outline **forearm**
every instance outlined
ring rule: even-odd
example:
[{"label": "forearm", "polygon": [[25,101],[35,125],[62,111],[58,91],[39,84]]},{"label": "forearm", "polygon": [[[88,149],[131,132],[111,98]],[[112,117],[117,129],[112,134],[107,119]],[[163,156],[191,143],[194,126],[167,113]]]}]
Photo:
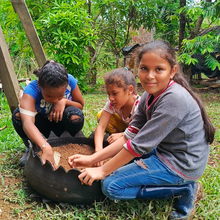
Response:
[{"label": "forearm", "polygon": [[30,140],[40,147],[41,149],[42,147],[46,142],[45,138],[42,135],[35,125],[30,123],[23,123],[23,127],[24,131]]},{"label": "forearm", "polygon": [[123,166],[133,159],[135,157],[130,152],[123,148],[123,149],[110,160],[102,166],[102,170],[105,176],[107,176],[111,174],[113,172],[119,168]]},{"label": "forearm", "polygon": [[123,144],[127,142],[127,139],[123,136],[121,137],[117,140],[103,149],[103,150],[97,152],[91,156],[92,159],[91,164],[94,164],[109,158],[114,157],[117,153],[123,149]]},{"label": "forearm", "polygon": [[69,106],[73,106],[77,107],[82,110],[83,109],[83,105],[81,103],[74,101],[66,99],[65,98],[66,104],[64,105]]},{"label": "forearm", "polygon": [[43,164],[47,161],[49,161],[52,165],[54,169],[56,169],[56,165],[55,163],[53,154],[53,150],[50,144],[44,138],[41,134],[40,132],[34,124],[30,123],[30,120],[29,122],[23,123],[23,127],[25,132],[30,139],[32,141],[41,148],[41,149],[43,153],[41,157]]},{"label": "forearm", "polygon": [[94,140],[95,146],[95,150],[96,152],[102,150],[103,148],[104,133],[104,129],[97,127],[97,129],[95,131]]}]

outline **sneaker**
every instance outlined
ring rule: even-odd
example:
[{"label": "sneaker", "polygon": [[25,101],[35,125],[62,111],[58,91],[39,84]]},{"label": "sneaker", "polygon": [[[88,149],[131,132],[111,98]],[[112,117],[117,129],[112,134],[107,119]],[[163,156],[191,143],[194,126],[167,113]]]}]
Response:
[{"label": "sneaker", "polygon": [[26,148],[26,152],[24,156],[20,159],[19,164],[20,167],[24,167],[26,162],[29,151],[29,148]]},{"label": "sneaker", "polygon": [[174,207],[176,211],[172,211],[169,216],[169,220],[186,220],[190,219],[191,220],[194,216],[196,212],[195,207],[195,206],[199,200],[200,200],[203,198],[202,189],[202,185],[200,182],[190,183],[188,189],[186,188],[187,189],[180,194],[183,194],[174,199]]}]

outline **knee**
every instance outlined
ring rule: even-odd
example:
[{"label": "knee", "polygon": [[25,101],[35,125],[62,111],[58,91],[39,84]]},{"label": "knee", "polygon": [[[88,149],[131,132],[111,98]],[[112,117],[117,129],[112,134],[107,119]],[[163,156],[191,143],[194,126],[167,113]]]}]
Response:
[{"label": "knee", "polygon": [[71,111],[69,116],[71,117],[69,118],[71,122],[72,123],[76,124],[80,123],[84,121],[84,117],[83,112],[79,109],[75,111]]},{"label": "knee", "polygon": [[109,190],[109,185],[106,180],[105,178],[102,182],[102,187],[101,187],[103,194],[107,197],[111,199],[114,199],[114,196],[112,194],[110,188]]},{"label": "knee", "polygon": [[147,164],[143,164],[145,163],[141,160],[139,160],[135,161],[136,164],[145,169],[150,169],[145,165]]},{"label": "knee", "polygon": [[15,123],[19,123],[20,125],[21,121],[21,116],[19,111],[18,110],[17,108],[13,113],[12,116],[12,121]]},{"label": "knee", "polygon": [[102,182],[102,191],[104,195],[113,200],[120,200],[119,190],[117,186],[118,185],[114,183],[114,180],[110,179],[112,178],[106,177]]},{"label": "knee", "polygon": [[71,115],[70,120],[73,122],[77,122],[82,118],[78,115]]},{"label": "knee", "polygon": [[76,124],[80,123],[84,121],[84,115],[82,111],[79,108],[75,107],[71,107],[73,106],[66,108],[65,110],[66,120],[67,120],[72,123],[75,124]]},{"label": "knee", "polygon": [[17,112],[15,115],[15,119],[17,120],[21,120],[20,112]]}]

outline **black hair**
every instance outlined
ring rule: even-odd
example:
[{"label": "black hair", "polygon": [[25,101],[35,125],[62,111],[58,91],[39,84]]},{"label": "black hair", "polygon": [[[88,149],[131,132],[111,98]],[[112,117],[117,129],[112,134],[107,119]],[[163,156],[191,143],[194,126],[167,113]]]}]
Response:
[{"label": "black hair", "polygon": [[57,88],[64,85],[68,85],[68,74],[66,69],[63,65],[52,60],[50,62],[49,60],[45,62],[41,68],[37,69],[35,69],[33,73],[38,77],[39,85],[39,86],[43,88],[48,87]]},{"label": "black hair", "polygon": [[[171,70],[175,65],[179,65],[178,64],[176,60],[176,54],[174,49],[171,44],[165,41],[161,40],[157,40],[149,43],[143,46],[140,50],[138,56],[138,62],[139,64],[142,58],[145,53],[152,52],[157,54],[168,61],[171,67]],[[202,116],[204,124],[205,134],[206,132],[206,138],[209,143],[212,143],[214,140],[215,130],[206,112],[202,102],[192,89],[187,79],[182,72],[178,69],[173,79],[175,82],[183,86],[191,95],[196,101],[198,103]]]},{"label": "black hair", "polygon": [[119,68],[115,69],[112,71],[104,74],[104,78],[105,84],[106,86],[110,84],[115,84],[120,88],[124,88],[124,91],[126,91],[129,85],[132,85],[133,87],[133,92],[136,93],[136,89],[137,85],[136,84],[136,80],[134,74],[126,67],[124,68]]}]

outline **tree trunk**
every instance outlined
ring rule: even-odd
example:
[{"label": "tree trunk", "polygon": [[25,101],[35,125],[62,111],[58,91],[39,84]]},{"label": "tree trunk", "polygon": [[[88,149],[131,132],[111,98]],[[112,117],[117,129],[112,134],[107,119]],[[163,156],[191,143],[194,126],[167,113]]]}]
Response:
[{"label": "tree trunk", "polygon": [[116,68],[119,68],[119,53],[116,53]]},{"label": "tree trunk", "polygon": [[[181,13],[180,16],[180,20],[179,18],[180,23],[179,30],[179,52],[181,52],[181,48],[183,39],[185,39],[185,28],[186,22],[185,13]],[[186,5],[186,0],[180,0],[180,8],[185,7]]]},{"label": "tree trunk", "polygon": [[[91,65],[87,74],[86,79],[86,80],[89,79],[89,83],[92,85],[96,85],[97,73],[97,69],[94,64],[96,61],[96,51],[93,47],[89,47],[88,49],[90,54],[91,60],[90,65]],[[91,0],[88,0],[87,4],[88,6],[88,12],[91,17],[92,17],[92,9],[91,11],[92,5],[90,4],[92,4]]]},{"label": "tree trunk", "polygon": [[97,69],[95,65],[94,65],[96,61],[97,55],[96,50],[92,47],[87,48],[89,49],[89,53],[90,53],[91,60],[90,64],[91,66],[86,77],[88,80],[89,78],[89,82],[91,85],[95,85],[96,84],[97,74]]},{"label": "tree trunk", "polygon": [[96,85],[97,75],[97,69],[98,68],[94,67],[91,69],[91,73],[90,84],[92,85]]},{"label": "tree trunk", "polygon": [[[185,13],[181,13],[180,15],[179,24],[180,22],[179,29],[179,51],[181,54],[182,47],[181,49],[182,45],[182,42],[185,38],[185,32],[186,20]],[[183,63],[179,63],[179,67],[182,73],[183,72],[187,77],[188,81],[190,81],[191,77],[191,66],[188,66]],[[186,5],[186,0],[180,0],[180,8],[185,7]]]}]

